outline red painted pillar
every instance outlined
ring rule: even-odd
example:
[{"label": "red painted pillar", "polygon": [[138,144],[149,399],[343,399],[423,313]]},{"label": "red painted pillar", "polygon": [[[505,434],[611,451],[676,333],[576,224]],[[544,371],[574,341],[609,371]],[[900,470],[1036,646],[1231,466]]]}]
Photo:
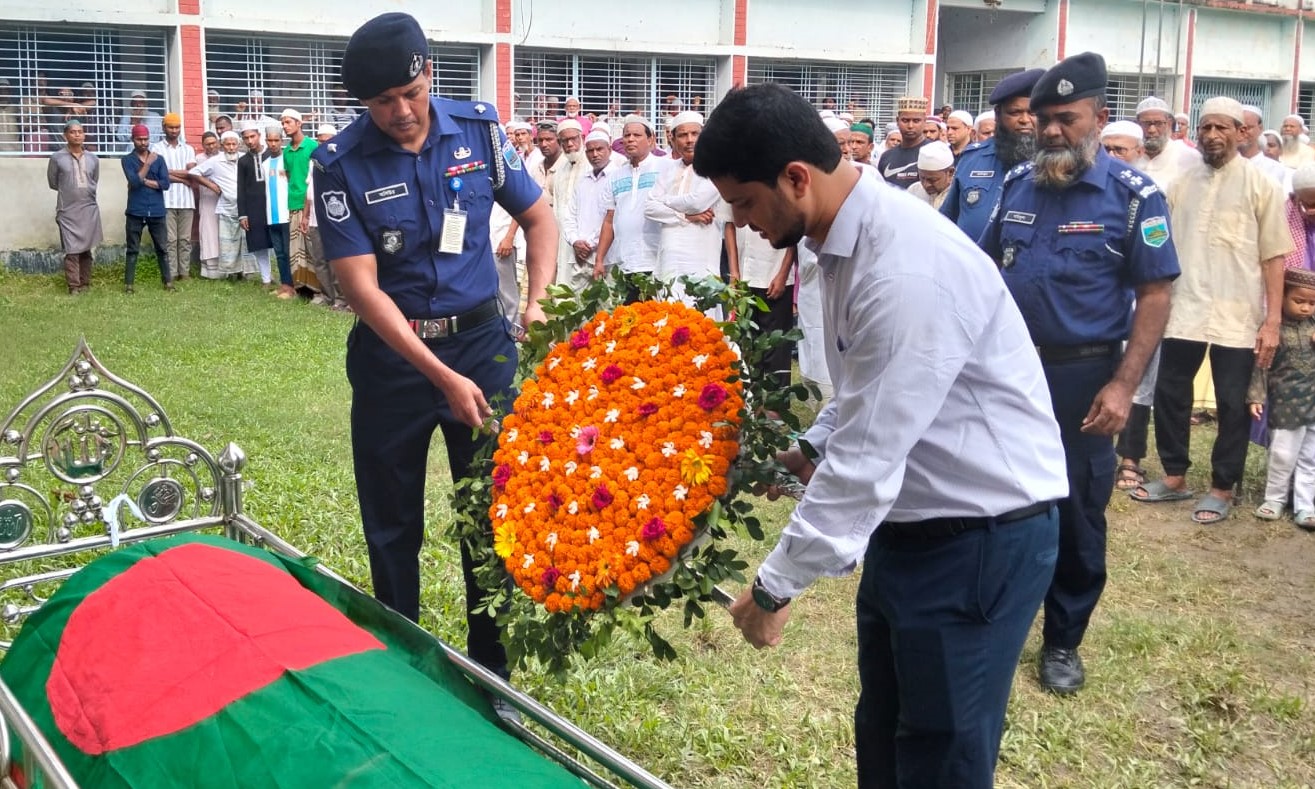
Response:
[{"label": "red painted pillar", "polygon": [[181,107],[169,107],[170,111],[177,112],[182,116],[184,133],[188,142],[199,151],[201,135],[207,127],[201,27],[200,23],[200,0],[178,0],[178,13],[184,19],[179,28],[179,38],[181,73]]},{"label": "red painted pillar", "polygon": [[[927,7],[925,43],[924,53],[931,56],[930,61],[923,68],[923,95],[927,97],[929,102],[933,100],[934,94],[936,71],[935,57],[937,53],[938,23],[938,0],[928,0]],[[931,107],[931,111],[935,112],[935,107]]]},{"label": "red painted pillar", "polygon": [[1069,9],[1069,0],[1059,0],[1057,8],[1058,17],[1057,22],[1057,39],[1056,62],[1063,60],[1066,56]]},{"label": "red painted pillar", "polygon": [[1297,113],[1300,93],[1301,79],[1300,73],[1302,42],[1304,31],[1304,19],[1299,12],[1296,17],[1294,41],[1294,54],[1289,113]]},{"label": "red painted pillar", "polygon": [[[496,104],[500,118],[504,123],[511,119],[514,112],[513,100],[514,94],[512,45],[507,42],[495,43],[495,82]],[[510,35],[512,20],[512,0],[496,0],[495,15],[495,32],[501,36]]]},{"label": "red painted pillar", "polygon": [[1184,69],[1184,82],[1183,103],[1179,110],[1183,112],[1190,112],[1193,89],[1193,67],[1195,31],[1197,19],[1197,13],[1195,9],[1191,9],[1188,16],[1187,39]]},{"label": "red painted pillar", "polygon": [[[733,27],[733,46],[742,48],[747,42],[747,28],[748,0],[735,0]],[[739,87],[747,84],[747,57],[737,54],[732,56],[732,87]]]}]

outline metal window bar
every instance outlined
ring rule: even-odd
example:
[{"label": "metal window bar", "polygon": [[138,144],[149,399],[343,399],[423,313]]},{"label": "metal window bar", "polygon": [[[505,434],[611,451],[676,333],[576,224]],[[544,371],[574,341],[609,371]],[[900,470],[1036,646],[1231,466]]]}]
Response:
[{"label": "metal window bar", "polygon": [[[332,122],[341,126],[357,113],[359,104],[342,90],[340,84],[341,55],[347,39],[329,37],[254,35],[216,32],[208,34],[206,54],[207,89],[219,92],[219,112],[233,116],[262,114],[276,119],[284,107],[302,111],[304,123]],[[440,96],[471,101],[479,97],[479,47],[430,43],[430,54],[434,67],[434,91]],[[259,113],[254,108],[255,99],[260,99]],[[259,90],[263,96],[252,95]]]},{"label": "metal window bar", "polygon": [[1001,79],[1015,70],[991,70],[971,73],[958,73],[950,75],[949,88],[946,101],[956,109],[962,109],[976,115],[992,108],[989,99],[990,94]]},{"label": "metal window bar", "polygon": [[837,111],[851,111],[857,119],[870,116],[880,124],[894,119],[897,98],[908,90],[909,69],[906,65],[833,63],[812,61],[751,59],[747,63],[747,83],[752,84],[773,81],[788,86],[820,109],[827,98],[834,99]]},{"label": "metal window bar", "polygon": [[1156,96],[1169,101],[1172,93],[1171,77],[1165,76],[1126,74],[1111,74],[1108,81],[1107,98],[1111,121],[1123,119],[1131,120],[1136,118],[1136,106],[1148,96]]},{"label": "metal window bar", "polygon": [[1195,129],[1199,121],[1200,109],[1204,102],[1213,96],[1226,96],[1234,98],[1244,104],[1253,105],[1260,108],[1267,123],[1272,122],[1270,108],[1272,85],[1266,82],[1207,78],[1197,78],[1193,80],[1189,113],[1191,120],[1191,128]]},{"label": "metal window bar", "polygon": [[[1299,87],[1297,107],[1296,112],[1304,118],[1309,126],[1315,125],[1315,83],[1302,83]],[[1277,119],[1267,120],[1268,128],[1278,128]]]},{"label": "metal window bar", "polygon": [[[149,28],[67,25],[56,28],[0,23],[0,78],[9,84],[0,84],[0,156],[45,156],[63,145],[62,128],[66,118],[75,115],[83,121],[87,148],[101,155],[119,155],[132,148],[126,136],[120,141],[117,128],[127,114],[132,90],[144,91],[149,111],[162,115],[167,111],[168,83],[165,33]],[[77,101],[79,108],[63,106],[50,101]],[[60,99],[61,90],[72,90],[73,96]]]}]

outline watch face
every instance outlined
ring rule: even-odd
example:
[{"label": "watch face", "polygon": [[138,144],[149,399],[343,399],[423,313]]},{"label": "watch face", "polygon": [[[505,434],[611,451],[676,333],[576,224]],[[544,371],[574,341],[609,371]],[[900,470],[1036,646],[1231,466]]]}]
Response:
[{"label": "watch face", "polygon": [[777,612],[786,605],[789,601],[779,601],[763,588],[755,583],[752,589],[752,596],[756,604],[761,608],[770,612]]}]

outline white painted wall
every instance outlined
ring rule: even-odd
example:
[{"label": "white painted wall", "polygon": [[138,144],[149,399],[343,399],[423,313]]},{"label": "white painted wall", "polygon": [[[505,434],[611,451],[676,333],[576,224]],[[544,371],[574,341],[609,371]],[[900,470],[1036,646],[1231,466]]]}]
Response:
[{"label": "white painted wall", "polygon": [[1048,67],[1056,61],[1056,16],[1053,10],[1043,13],[991,12],[983,9],[944,9],[941,19],[938,50],[940,74],[1038,67]]},{"label": "white painted wall", "polygon": [[[568,4],[521,0],[513,2],[512,37],[517,44],[528,46],[563,47],[607,51],[616,50],[695,53],[701,47],[731,42],[729,28],[723,41],[723,0],[664,0],[658,3],[639,3],[619,4],[613,0],[573,0]],[[757,13],[759,4],[755,1],[750,15]]]},{"label": "white painted wall", "polygon": [[[751,0],[746,35],[747,45],[755,55],[770,57],[791,57],[844,60],[858,62],[899,62],[922,56],[924,49],[925,11],[915,20],[913,9],[918,4],[902,0],[890,2],[856,2],[852,0]],[[773,53],[759,49],[778,50]]]},{"label": "white painted wall", "polygon": [[348,36],[365,21],[385,12],[404,11],[415,16],[431,39],[441,41],[483,42],[494,30],[492,15],[493,0],[435,0],[422,4],[405,3],[398,0],[317,0],[313,3],[254,3],[249,0],[202,0],[204,26],[223,29],[277,31],[293,34]]},{"label": "white painted wall", "polygon": [[1194,43],[1193,76],[1286,81],[1291,80],[1295,21],[1262,15],[1198,8],[1197,25]]},{"label": "white painted wall", "polygon": [[1067,49],[1069,55],[1091,50],[1102,54],[1111,73],[1136,74],[1142,66],[1147,74],[1154,73],[1158,55],[1162,68],[1174,69],[1180,39],[1185,50],[1186,36],[1179,36],[1179,19],[1175,4],[1165,3],[1161,31],[1161,19],[1157,2],[1145,5],[1145,47],[1142,49],[1143,5],[1140,1],[1114,0],[1095,2],[1089,1],[1070,4]]},{"label": "white painted wall", "polygon": [[[1,158],[0,163],[0,183],[4,184],[7,193],[21,198],[6,201],[4,221],[0,222],[0,250],[29,249],[58,249],[59,235],[55,220],[56,193],[48,188],[46,173],[48,160],[44,158]],[[98,197],[106,245],[122,245],[124,241],[124,212],[126,204],[127,185],[119,158],[101,158]]]}]

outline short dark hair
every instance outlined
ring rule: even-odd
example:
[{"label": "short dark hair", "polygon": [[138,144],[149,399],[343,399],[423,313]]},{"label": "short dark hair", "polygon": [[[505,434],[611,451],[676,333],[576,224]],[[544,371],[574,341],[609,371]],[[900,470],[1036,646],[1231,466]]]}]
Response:
[{"label": "short dark hair", "polygon": [[797,93],[778,83],[768,82],[735,89],[729,92],[711,114],[696,144],[693,166],[698,175],[709,178],[728,176],[745,183],[758,182],[774,186],[782,171],[791,161],[801,161],[814,166],[826,173],[833,173],[842,158],[834,135],[828,130],[815,109]]}]

